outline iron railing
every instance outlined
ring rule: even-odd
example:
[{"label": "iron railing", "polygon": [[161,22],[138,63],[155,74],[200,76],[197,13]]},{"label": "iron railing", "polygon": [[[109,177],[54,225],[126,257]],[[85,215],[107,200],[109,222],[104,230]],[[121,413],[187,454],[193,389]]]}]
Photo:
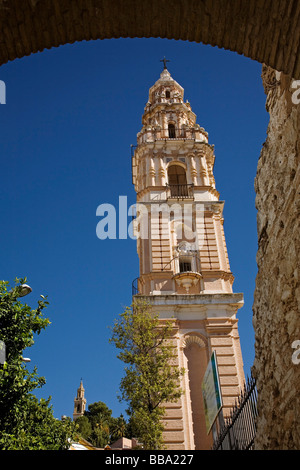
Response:
[{"label": "iron railing", "polygon": [[167,184],[167,198],[185,199],[187,198],[192,199],[194,195],[194,188],[193,190],[194,185],[192,184]]},{"label": "iron railing", "polygon": [[137,278],[132,281],[132,296],[137,295],[140,293],[139,290],[138,286],[138,282],[139,278]]},{"label": "iron railing", "polygon": [[257,403],[257,392],[255,379],[252,376],[245,384],[244,389],[235,405],[232,409],[229,417],[225,419],[224,425],[221,428],[214,441],[212,450],[254,450],[254,441],[256,433]]},{"label": "iron railing", "polygon": [[185,127],[187,128],[179,128],[158,128],[145,131],[141,134],[138,139],[139,143],[144,142],[150,141],[171,140],[175,141],[178,140],[190,140],[199,139],[204,142],[208,143],[208,136],[207,132],[203,129],[193,128]]}]

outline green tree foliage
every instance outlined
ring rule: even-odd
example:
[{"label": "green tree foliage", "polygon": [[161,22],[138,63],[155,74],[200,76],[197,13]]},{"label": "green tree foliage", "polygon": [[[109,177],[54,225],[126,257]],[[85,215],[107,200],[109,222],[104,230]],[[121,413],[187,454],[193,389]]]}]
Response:
[{"label": "green tree foliage", "polygon": [[90,421],[86,415],[85,415],[78,417],[76,420],[76,426],[78,434],[92,444],[93,444],[92,441],[91,437],[93,429]]},{"label": "green tree foliage", "polygon": [[116,442],[119,438],[124,437],[130,438],[132,437],[130,431],[126,422],[122,414],[117,418],[112,418],[111,425],[110,424],[111,438],[111,442]]},{"label": "green tree foliage", "polygon": [[103,448],[107,445],[116,441],[121,437],[128,437],[127,425],[122,415],[117,418],[112,417],[112,410],[109,409],[105,403],[100,401],[91,404],[83,416],[77,418],[76,423],[79,433],[83,438],[87,440],[96,447]]},{"label": "green tree foliage", "polygon": [[6,355],[4,364],[0,364],[0,450],[7,450],[62,450],[69,447],[69,438],[73,437],[73,424],[68,420],[60,421],[54,418],[50,400],[38,399],[32,394],[33,390],[42,387],[45,383],[45,377],[38,377],[36,366],[30,374],[23,361],[23,351],[34,344],[34,334],[39,335],[51,322],[43,316],[43,311],[48,304],[46,298],[42,296],[36,309],[20,302],[19,299],[22,287],[26,279],[16,279],[14,287],[9,290],[8,282],[0,281],[0,340],[4,342],[6,347]]},{"label": "green tree foliage", "polygon": [[165,411],[163,403],[177,401],[182,394],[179,384],[179,378],[185,371],[171,364],[174,357],[174,348],[171,338],[174,325],[172,321],[160,321],[158,315],[153,314],[149,305],[143,302],[135,302],[131,307],[127,307],[113,326],[111,340],[120,351],[117,357],[125,363],[125,375],[122,379],[120,386],[121,394],[120,399],[126,401],[129,405],[130,425],[133,433],[143,444],[144,449],[163,449],[162,431],[163,432],[162,418]]}]

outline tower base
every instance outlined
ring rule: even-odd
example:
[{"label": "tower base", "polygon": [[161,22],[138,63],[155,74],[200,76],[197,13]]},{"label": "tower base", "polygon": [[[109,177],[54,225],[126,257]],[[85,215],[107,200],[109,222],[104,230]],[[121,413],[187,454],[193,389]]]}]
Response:
[{"label": "tower base", "polygon": [[237,326],[238,321],[236,317],[237,310],[243,306],[243,294],[237,293],[217,293],[213,294],[185,295],[137,295],[136,297],[151,305],[153,313],[159,315],[160,320],[173,320],[174,324],[172,340],[177,354],[173,365],[186,369],[180,384],[183,394],[177,403],[168,403],[164,404],[166,412],[163,420],[165,428],[164,433],[164,442],[168,450],[209,450],[212,445],[212,435],[207,433],[204,406],[201,387],[204,375],[212,352],[216,352],[223,407],[222,408],[223,416],[226,417],[242,389],[244,384],[244,377],[242,357]]}]

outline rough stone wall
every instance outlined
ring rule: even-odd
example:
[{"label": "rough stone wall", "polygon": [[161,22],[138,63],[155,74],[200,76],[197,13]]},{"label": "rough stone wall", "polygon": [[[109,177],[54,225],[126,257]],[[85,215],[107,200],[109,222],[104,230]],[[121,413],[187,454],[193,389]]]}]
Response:
[{"label": "rough stone wall", "polygon": [[299,138],[300,126],[300,94],[293,86],[299,89],[300,85],[285,75],[277,73],[264,65],[262,75],[267,97],[266,107],[270,115],[267,137],[260,156],[255,184],[256,196],[258,239],[258,248],[257,257],[258,271],[253,310],[254,314],[253,321],[255,332],[255,359],[253,372],[257,379],[259,415],[255,449],[300,449],[300,365],[291,359],[296,350],[292,348],[293,341],[300,340],[300,267],[299,260],[300,244],[299,240],[300,228],[300,175],[299,166],[300,144]]}]

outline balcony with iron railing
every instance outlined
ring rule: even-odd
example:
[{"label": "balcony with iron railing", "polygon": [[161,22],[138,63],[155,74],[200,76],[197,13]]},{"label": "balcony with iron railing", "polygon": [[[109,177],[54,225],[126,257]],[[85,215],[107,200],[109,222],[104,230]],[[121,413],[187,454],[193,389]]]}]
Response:
[{"label": "balcony with iron railing", "polygon": [[153,128],[145,128],[139,133],[138,138],[138,143],[140,144],[146,142],[153,142],[163,140],[170,140],[174,141],[185,140],[198,140],[202,142],[208,143],[208,135],[206,131],[202,128],[188,128],[190,127],[174,128],[171,129],[167,128],[155,127]]},{"label": "balcony with iron railing", "polygon": [[194,197],[194,185],[192,184],[168,184],[166,185],[167,191],[167,199],[193,199]]},{"label": "balcony with iron railing", "polygon": [[[176,256],[167,263],[160,271],[155,271],[159,273],[166,272],[171,275],[171,278],[177,283],[188,290],[187,291],[188,293],[190,287],[198,281],[202,279],[202,275],[200,271],[200,258],[191,252],[189,256]],[[141,289],[140,283],[140,278],[138,277],[132,281],[132,296],[142,294]],[[202,291],[203,287],[199,290]]]}]

